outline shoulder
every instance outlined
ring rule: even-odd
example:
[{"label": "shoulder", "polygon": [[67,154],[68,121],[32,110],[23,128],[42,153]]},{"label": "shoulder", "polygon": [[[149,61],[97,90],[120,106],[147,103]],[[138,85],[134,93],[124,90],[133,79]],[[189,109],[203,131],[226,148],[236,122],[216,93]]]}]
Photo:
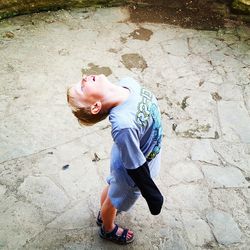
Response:
[{"label": "shoulder", "polygon": [[130,128],[126,128],[119,130],[114,136],[114,141],[119,145],[124,145],[131,146],[133,144],[137,144],[139,142],[138,131],[136,129]]},{"label": "shoulder", "polygon": [[113,113],[111,112],[109,116],[109,120],[111,124],[112,129],[111,134],[112,132],[112,137],[114,138],[119,134],[122,132],[126,132],[129,130],[137,129],[135,124],[134,121],[129,113],[128,112],[127,116],[125,112],[120,112],[122,113],[117,112]]}]

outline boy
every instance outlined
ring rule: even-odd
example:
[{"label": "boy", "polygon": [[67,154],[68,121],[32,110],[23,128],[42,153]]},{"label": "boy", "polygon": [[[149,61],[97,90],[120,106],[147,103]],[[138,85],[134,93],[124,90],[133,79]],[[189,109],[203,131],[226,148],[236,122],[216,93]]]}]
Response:
[{"label": "boy", "polygon": [[80,124],[87,125],[92,125],[104,119],[108,116],[112,126],[112,135],[114,142],[111,153],[110,176],[106,179],[109,185],[105,187],[101,195],[101,209],[98,215],[97,222],[101,227],[99,233],[101,237],[119,244],[126,244],[134,241],[134,235],[132,231],[127,229],[123,229],[114,223],[117,211],[126,211],[130,209],[141,194],[145,199],[152,214],[156,215],[160,213],[163,202],[163,197],[152,179],[158,174],[160,163],[160,151],[162,136],[162,131],[160,114],[156,99],[151,92],[140,86],[136,81],[131,78],[126,78],[121,81],[119,86],[113,84],[103,75],[90,75],[85,77],[79,82],[67,90],[67,99],[73,113],[77,118]]}]

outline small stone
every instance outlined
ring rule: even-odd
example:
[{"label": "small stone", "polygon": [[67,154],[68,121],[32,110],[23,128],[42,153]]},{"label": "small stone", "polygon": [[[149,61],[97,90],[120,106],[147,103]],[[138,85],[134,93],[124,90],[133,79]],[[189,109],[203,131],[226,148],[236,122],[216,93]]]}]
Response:
[{"label": "small stone", "polygon": [[65,170],[69,168],[69,165],[67,164],[63,166],[62,169],[63,170]]},{"label": "small stone", "polygon": [[56,21],[52,19],[46,19],[45,22],[48,23],[54,23]]},{"label": "small stone", "polygon": [[216,101],[218,101],[222,99],[222,97],[216,92],[212,93],[211,92],[212,98]]},{"label": "small stone", "polygon": [[219,134],[216,130],[215,132],[214,139],[219,139]]},{"label": "small stone", "polygon": [[205,81],[204,80],[200,80],[199,85],[200,88],[204,83]]},{"label": "small stone", "polygon": [[250,181],[250,177],[245,177],[245,178],[249,183]]},{"label": "small stone", "polygon": [[172,129],[174,132],[177,127],[177,124],[173,123],[172,125]]},{"label": "small stone", "polygon": [[5,33],[4,36],[5,37],[12,39],[13,39],[15,35],[13,34],[15,33],[9,31]]},{"label": "small stone", "polygon": [[96,162],[101,160],[100,159],[99,156],[95,153],[94,154],[94,159],[93,157],[92,162]]}]

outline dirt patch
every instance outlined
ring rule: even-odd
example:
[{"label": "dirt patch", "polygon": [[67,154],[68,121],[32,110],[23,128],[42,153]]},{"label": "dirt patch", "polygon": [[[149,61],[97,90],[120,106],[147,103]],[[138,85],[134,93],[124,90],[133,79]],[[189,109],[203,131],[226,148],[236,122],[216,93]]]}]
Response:
[{"label": "dirt patch", "polygon": [[85,75],[98,74],[105,74],[103,75],[108,76],[112,74],[112,72],[110,68],[108,67],[101,67],[92,63],[89,63],[88,66],[88,68],[85,68],[81,70],[81,71],[83,75],[87,74]]},{"label": "dirt patch", "polygon": [[218,101],[219,101],[223,98],[216,92],[212,92],[214,93],[211,93],[213,100]]},{"label": "dirt patch", "polygon": [[131,38],[138,40],[142,40],[149,41],[150,38],[153,33],[151,30],[147,29],[141,27],[141,28],[135,30],[131,33],[130,33],[129,37],[133,37]]},{"label": "dirt patch", "polygon": [[146,62],[144,58],[140,55],[136,53],[132,53],[130,54],[126,54],[122,55],[122,62],[127,69],[131,70],[133,68],[141,69],[141,71],[148,67]]},{"label": "dirt patch", "polygon": [[[184,28],[191,28],[203,30],[216,30],[225,26],[228,21],[228,19],[232,18],[228,4],[229,1],[223,0],[218,1],[210,0],[160,0],[156,1],[152,0],[143,0],[139,1],[136,1],[128,7],[130,12],[130,21],[137,23],[147,22],[156,23],[166,23],[180,26]],[[240,17],[234,17],[234,22],[243,22]]]}]

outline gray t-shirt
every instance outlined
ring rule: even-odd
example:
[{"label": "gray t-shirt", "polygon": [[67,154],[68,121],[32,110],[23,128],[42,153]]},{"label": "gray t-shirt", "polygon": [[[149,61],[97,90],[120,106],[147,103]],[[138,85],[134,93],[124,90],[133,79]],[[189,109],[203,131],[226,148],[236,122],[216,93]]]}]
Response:
[{"label": "gray t-shirt", "polygon": [[148,90],[141,86],[132,78],[125,78],[120,81],[120,85],[130,90],[130,94],[127,100],[123,103],[111,109],[109,117],[112,127],[112,137],[119,151],[120,159],[122,162],[124,167],[128,169],[135,169],[144,164],[146,160],[150,162],[160,152],[162,137],[162,130],[160,112],[155,96]]}]

